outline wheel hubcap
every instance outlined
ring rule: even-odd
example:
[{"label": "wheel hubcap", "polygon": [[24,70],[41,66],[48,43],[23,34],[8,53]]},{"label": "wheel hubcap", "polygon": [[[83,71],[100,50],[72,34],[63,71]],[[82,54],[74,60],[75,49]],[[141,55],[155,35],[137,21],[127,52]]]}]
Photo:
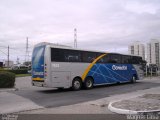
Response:
[{"label": "wheel hubcap", "polygon": [[90,81],[89,79],[86,83],[86,84],[89,89],[92,85],[91,79]]},{"label": "wheel hubcap", "polygon": [[132,76],[134,77],[132,78],[134,83],[136,80],[135,76]]},{"label": "wheel hubcap", "polygon": [[80,82],[79,81],[75,81],[74,83],[74,87],[77,89],[81,88],[80,87]]}]

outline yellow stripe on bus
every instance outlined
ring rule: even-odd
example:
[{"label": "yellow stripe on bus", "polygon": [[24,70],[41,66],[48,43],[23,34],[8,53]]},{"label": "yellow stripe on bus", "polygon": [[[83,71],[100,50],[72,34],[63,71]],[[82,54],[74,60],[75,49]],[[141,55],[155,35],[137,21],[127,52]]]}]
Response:
[{"label": "yellow stripe on bus", "polygon": [[89,65],[84,72],[82,76],[82,80],[84,81],[88,73],[95,63],[100,59],[106,55],[107,54],[103,54],[98,57],[90,64]]},{"label": "yellow stripe on bus", "polygon": [[32,80],[37,80],[35,81],[43,80],[45,79],[41,78],[37,77],[38,78],[32,78]]}]

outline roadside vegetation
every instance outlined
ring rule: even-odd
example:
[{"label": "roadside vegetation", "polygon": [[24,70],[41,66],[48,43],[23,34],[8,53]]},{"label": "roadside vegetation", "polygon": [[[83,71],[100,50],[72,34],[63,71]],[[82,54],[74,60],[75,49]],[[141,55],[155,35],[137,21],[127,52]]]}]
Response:
[{"label": "roadside vegetation", "polygon": [[32,74],[28,73],[28,69],[18,69],[14,70],[12,69],[8,69],[0,68],[0,72],[9,72],[14,73],[16,77],[20,77],[31,76],[31,75]]},{"label": "roadside vegetation", "polygon": [[22,69],[14,70],[6,69],[2,69],[4,70],[0,70],[0,71],[4,71],[9,72],[16,74],[27,74],[28,72],[28,70],[26,69]]},{"label": "roadside vegetation", "polygon": [[10,88],[14,87],[15,83],[15,74],[10,72],[4,71],[0,71],[0,88]]}]

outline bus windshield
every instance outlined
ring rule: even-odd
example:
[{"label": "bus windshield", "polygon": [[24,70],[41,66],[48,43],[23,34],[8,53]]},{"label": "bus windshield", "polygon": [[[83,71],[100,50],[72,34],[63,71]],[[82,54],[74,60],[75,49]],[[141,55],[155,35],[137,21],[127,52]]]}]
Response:
[{"label": "bus windshield", "polygon": [[41,67],[44,63],[44,54],[45,46],[38,46],[40,47],[36,47],[33,52],[32,57],[32,68],[41,68]]}]

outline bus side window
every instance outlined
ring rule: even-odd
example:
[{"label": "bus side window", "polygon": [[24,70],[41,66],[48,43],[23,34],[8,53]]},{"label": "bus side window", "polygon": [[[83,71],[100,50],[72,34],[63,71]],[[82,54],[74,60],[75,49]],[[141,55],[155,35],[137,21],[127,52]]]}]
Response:
[{"label": "bus side window", "polygon": [[127,56],[126,55],[122,55],[122,64],[127,64],[128,63]]},{"label": "bus side window", "polygon": [[65,55],[64,53],[65,61],[66,62],[81,62],[81,56],[80,51],[69,50],[65,50]]},{"label": "bus side window", "polygon": [[90,63],[94,61],[96,58],[96,53],[92,52],[88,52],[88,62],[90,62]]},{"label": "bus side window", "polygon": [[132,56],[131,59],[131,63],[134,64],[139,64],[141,60],[140,61],[140,57],[136,56]]},{"label": "bus side window", "polygon": [[131,63],[132,59],[131,56],[127,55],[122,55],[122,64],[127,64]]},{"label": "bus side window", "polygon": [[109,57],[108,60],[109,58],[108,63],[121,63],[121,56],[118,54],[109,54],[108,57]]},{"label": "bus side window", "polygon": [[64,62],[64,50],[62,49],[55,48],[51,48],[51,61],[55,61]]},{"label": "bus side window", "polygon": [[96,53],[92,52],[90,52],[82,51],[82,62],[86,62],[89,63],[93,62],[96,58]]},{"label": "bus side window", "polygon": [[104,58],[104,63],[109,63],[110,61],[110,54],[108,54],[105,56],[104,56],[103,60]]},{"label": "bus side window", "polygon": [[[101,58],[96,62],[99,63],[105,63],[105,56]],[[105,53],[97,53],[96,56],[96,58],[104,54]]]}]

